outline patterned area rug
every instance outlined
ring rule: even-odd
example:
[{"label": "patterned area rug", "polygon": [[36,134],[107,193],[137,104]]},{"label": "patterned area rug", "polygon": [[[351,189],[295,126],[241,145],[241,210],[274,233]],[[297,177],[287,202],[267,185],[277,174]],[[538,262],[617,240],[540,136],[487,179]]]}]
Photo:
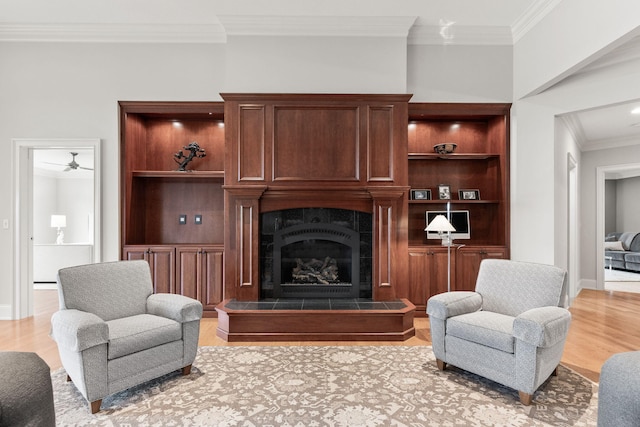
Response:
[{"label": "patterned area rug", "polygon": [[562,365],[558,375],[547,381],[535,394],[533,404],[528,407],[520,405],[517,392],[455,368],[442,372],[438,372],[430,346],[229,346],[225,347],[200,347],[191,375],[183,376],[177,372],[106,398],[98,415],[90,415],[86,402],[71,383],[66,383],[66,374],[62,369],[52,373],[58,426],[103,426],[349,426],[596,426],[597,385]]}]

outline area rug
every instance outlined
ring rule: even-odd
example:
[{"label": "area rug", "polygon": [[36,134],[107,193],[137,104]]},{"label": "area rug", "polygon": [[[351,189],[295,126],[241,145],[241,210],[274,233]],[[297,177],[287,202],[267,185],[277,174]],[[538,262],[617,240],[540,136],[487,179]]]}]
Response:
[{"label": "area rug", "polygon": [[604,277],[605,281],[620,282],[640,282],[640,273],[629,272],[629,271],[616,270],[605,268],[605,272]]},{"label": "area rug", "polygon": [[437,370],[431,348],[422,346],[225,346],[200,348],[191,375],[183,376],[176,372],[106,398],[99,413],[91,416],[86,402],[71,383],[66,383],[66,373],[61,369],[52,374],[57,421],[60,426],[298,426],[545,426],[596,426],[597,384],[560,365],[558,376],[552,377],[535,393],[533,404],[528,407],[519,403],[517,391],[454,368],[443,372]]}]

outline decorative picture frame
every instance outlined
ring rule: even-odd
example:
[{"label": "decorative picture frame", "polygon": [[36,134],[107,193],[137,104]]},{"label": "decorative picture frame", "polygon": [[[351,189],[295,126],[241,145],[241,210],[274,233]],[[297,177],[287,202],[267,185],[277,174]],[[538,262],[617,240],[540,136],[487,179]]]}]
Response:
[{"label": "decorative picture frame", "polygon": [[441,184],[439,185],[438,186],[438,195],[440,200],[450,200],[451,198],[451,194],[450,185],[446,184]]},{"label": "decorative picture frame", "polygon": [[461,189],[458,191],[459,195],[459,199],[462,200],[480,200],[480,194],[479,189]]},{"label": "decorative picture frame", "polygon": [[431,190],[429,189],[412,189],[410,193],[410,199],[413,200],[431,200]]}]

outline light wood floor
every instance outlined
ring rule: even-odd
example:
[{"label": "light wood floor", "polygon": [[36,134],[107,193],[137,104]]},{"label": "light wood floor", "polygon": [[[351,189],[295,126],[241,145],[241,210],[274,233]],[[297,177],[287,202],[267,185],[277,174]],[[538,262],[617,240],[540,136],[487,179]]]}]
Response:
[{"label": "light wood floor", "polygon": [[[640,329],[637,325],[640,308],[640,294],[605,291],[583,290],[578,296],[570,309],[573,318],[562,361],[563,365],[573,369],[590,379],[597,382],[602,364],[610,356],[615,353],[640,349]],[[36,290],[35,295],[35,313],[33,317],[14,321],[0,321],[0,350],[29,351],[36,352],[48,363],[52,370],[59,369],[61,365],[55,342],[49,336],[51,314],[58,309],[57,291],[52,290]],[[216,336],[217,319],[207,318],[202,320],[199,344],[210,346],[257,345],[430,345],[429,322],[427,318],[416,318],[414,323],[416,328],[416,336],[404,342],[372,342],[368,341],[356,342],[335,341],[317,342],[227,343]]]}]

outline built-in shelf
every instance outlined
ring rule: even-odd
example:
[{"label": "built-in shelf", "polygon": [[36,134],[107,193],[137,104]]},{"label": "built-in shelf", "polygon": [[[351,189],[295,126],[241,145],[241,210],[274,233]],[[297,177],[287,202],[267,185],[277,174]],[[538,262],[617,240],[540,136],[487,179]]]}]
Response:
[{"label": "built-in shelf", "polygon": [[493,153],[455,153],[449,154],[427,153],[408,153],[408,160],[432,160],[439,159],[462,160],[484,160],[492,158],[498,158],[501,154]]},{"label": "built-in shelf", "polygon": [[409,204],[441,204],[445,203],[458,204],[497,204],[501,202],[498,200],[460,200],[437,199],[433,200],[409,200]]},{"label": "built-in shelf", "polygon": [[132,172],[133,177],[152,178],[224,178],[224,171],[153,171],[140,170]]}]

